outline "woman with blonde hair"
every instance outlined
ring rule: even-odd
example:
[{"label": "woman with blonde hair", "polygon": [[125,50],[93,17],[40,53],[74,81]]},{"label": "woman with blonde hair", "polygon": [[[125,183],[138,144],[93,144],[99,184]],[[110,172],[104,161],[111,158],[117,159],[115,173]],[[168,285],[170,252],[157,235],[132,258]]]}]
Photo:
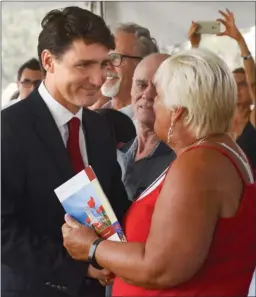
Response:
[{"label": "woman with blonde hair", "polygon": [[155,77],[157,95],[154,106],[156,116],[155,131],[159,138],[176,151],[177,158],[172,164],[132,205],[128,211],[123,226],[128,243],[114,242],[98,238],[94,231],[81,225],[67,215],[62,229],[65,247],[73,258],[104,268],[115,275],[113,290],[113,296],[198,296],[205,297],[246,296],[256,263],[256,224],[256,184],[249,164],[243,152],[229,136],[237,98],[237,88],[232,74],[225,63],[213,53],[200,49],[192,49],[167,59],[160,66]]}]

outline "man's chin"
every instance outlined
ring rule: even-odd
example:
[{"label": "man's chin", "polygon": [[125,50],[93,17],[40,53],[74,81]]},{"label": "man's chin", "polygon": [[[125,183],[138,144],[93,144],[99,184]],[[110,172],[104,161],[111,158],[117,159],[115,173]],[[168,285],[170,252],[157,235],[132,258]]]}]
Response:
[{"label": "man's chin", "polygon": [[96,95],[88,95],[83,97],[79,96],[79,97],[75,99],[74,104],[75,102],[76,106],[83,107],[88,107],[96,103],[98,98]]},{"label": "man's chin", "polygon": [[119,92],[119,87],[118,89],[116,88],[102,88],[101,91],[103,96],[107,97],[112,98],[117,96]]},{"label": "man's chin", "polygon": [[113,82],[109,80],[106,81],[101,88],[101,91],[103,96],[112,98],[118,95],[120,89],[121,81],[120,79],[116,80],[113,80]]},{"label": "man's chin", "polygon": [[155,119],[153,120],[154,117],[150,118],[145,116],[146,117],[136,115],[135,117],[138,123],[139,124],[149,128],[150,129],[154,130],[153,129],[155,121]]}]

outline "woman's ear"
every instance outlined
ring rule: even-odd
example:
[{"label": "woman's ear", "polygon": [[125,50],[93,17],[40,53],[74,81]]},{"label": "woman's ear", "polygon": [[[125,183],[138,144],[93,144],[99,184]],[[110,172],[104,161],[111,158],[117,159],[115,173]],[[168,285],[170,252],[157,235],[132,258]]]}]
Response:
[{"label": "woman's ear", "polygon": [[170,117],[172,117],[171,122],[174,124],[184,116],[186,112],[186,109],[183,107],[178,107],[174,108],[172,112],[172,116]]}]

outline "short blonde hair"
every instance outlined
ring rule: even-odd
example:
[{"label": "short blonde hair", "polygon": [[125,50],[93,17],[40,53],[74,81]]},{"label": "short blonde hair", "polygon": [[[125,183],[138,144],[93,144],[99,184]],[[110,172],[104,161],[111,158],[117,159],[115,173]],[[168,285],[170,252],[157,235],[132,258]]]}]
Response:
[{"label": "short blonde hair", "polygon": [[236,104],[237,96],[237,87],[232,73],[224,61],[212,52],[204,49],[191,49],[175,55],[165,60],[160,66],[155,76],[154,81],[162,102],[167,109],[174,109],[178,107],[184,107],[187,111],[187,116],[185,119],[185,124],[188,125],[190,131],[198,138],[217,133],[224,133],[229,132]]}]

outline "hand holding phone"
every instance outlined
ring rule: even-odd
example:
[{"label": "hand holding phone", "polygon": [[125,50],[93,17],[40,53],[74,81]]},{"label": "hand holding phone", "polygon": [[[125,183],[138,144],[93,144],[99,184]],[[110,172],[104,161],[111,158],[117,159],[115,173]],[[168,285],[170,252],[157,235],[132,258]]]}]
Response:
[{"label": "hand holding phone", "polygon": [[219,11],[223,18],[220,18],[216,20],[225,26],[225,28],[224,32],[219,33],[218,36],[228,36],[238,41],[242,36],[241,32],[240,32],[235,23],[235,17],[233,13],[227,9],[226,10],[225,12],[220,10]]},{"label": "hand holding phone", "polygon": [[201,39],[201,34],[199,34],[196,32],[198,28],[198,24],[193,21],[192,22],[192,23],[189,29],[188,34],[188,38],[190,42],[192,47],[198,47],[200,43]]}]

